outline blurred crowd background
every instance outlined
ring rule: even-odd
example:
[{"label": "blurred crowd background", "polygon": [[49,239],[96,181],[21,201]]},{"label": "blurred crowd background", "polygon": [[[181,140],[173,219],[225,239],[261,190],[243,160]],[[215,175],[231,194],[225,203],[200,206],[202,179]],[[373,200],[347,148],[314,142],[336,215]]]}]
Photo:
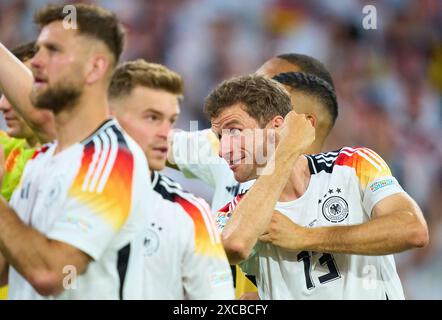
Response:
[{"label": "blurred crowd background", "polygon": [[[127,28],[128,34],[127,46],[122,60],[140,58],[163,64],[180,73],[185,81],[186,91],[178,128],[189,130],[189,121],[197,121],[200,129],[210,127],[202,112],[204,98],[216,84],[232,76],[254,72],[265,60],[278,54],[295,52],[312,55],[324,63],[331,72],[335,82],[340,109],[338,120],[327,142],[325,150],[334,150],[344,146],[366,146],[375,150],[384,158],[403,187],[420,204],[430,228],[430,246],[396,255],[396,260],[407,298],[412,299],[442,299],[442,125],[442,0],[395,0],[373,1],[351,0],[316,0],[312,1],[282,0],[103,0],[92,1],[116,12]],[[0,0],[0,41],[9,47],[35,39],[38,30],[31,21],[35,10],[49,2],[45,0]],[[186,181],[177,172],[167,171],[191,191],[210,199],[211,192],[203,183]],[[364,30],[362,22],[365,15],[362,9],[367,4],[376,6],[377,29]],[[76,1],[50,1],[52,3],[72,3]]]}]

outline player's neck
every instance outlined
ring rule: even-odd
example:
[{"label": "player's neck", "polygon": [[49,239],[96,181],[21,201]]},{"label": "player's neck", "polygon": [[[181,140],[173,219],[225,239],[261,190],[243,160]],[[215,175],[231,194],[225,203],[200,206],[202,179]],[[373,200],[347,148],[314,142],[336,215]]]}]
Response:
[{"label": "player's neck", "polygon": [[323,144],[323,142],[318,139],[316,139],[312,144],[304,153],[307,154],[317,154],[321,152]]},{"label": "player's neck", "polygon": [[307,160],[305,156],[300,156],[296,161],[292,169],[288,182],[284,188],[278,201],[286,202],[295,200],[301,197],[306,191],[308,187],[310,180],[311,175],[309,169]]},{"label": "player's neck", "polygon": [[95,131],[104,121],[110,117],[106,93],[87,93],[85,92],[76,104],[76,105],[55,115],[56,132],[57,138],[57,146],[56,153],[60,152],[72,145],[85,139]]}]

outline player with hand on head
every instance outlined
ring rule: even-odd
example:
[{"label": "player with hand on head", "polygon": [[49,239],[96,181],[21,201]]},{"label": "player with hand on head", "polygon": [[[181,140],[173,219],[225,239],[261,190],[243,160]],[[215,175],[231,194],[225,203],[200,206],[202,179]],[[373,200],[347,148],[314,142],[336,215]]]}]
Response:
[{"label": "player with hand on head", "polygon": [[[246,192],[253,184],[254,180],[240,183],[236,180],[226,161],[218,156],[219,141],[210,129],[193,132],[176,132],[171,140],[172,144],[168,158],[170,163],[174,164],[187,178],[198,178],[214,188],[214,193],[211,207],[214,214],[228,202],[237,195]],[[270,78],[285,72],[303,72],[314,75],[325,81],[334,87],[331,75],[322,63],[311,56],[293,53],[279,55],[267,60],[255,73]],[[337,109],[333,108],[331,100],[326,107],[321,105],[307,106],[296,104],[294,95],[291,99],[293,108],[296,112],[308,115],[314,125],[316,133],[315,140],[305,153],[318,153],[322,150],[324,143],[334,124],[337,114]],[[245,293],[257,290],[252,283],[241,275],[241,270],[237,268],[233,270],[236,277],[236,290],[238,299]],[[254,278],[249,274],[250,280],[254,283]],[[285,85],[290,85],[286,80]]]},{"label": "player with hand on head", "polygon": [[[172,145],[168,154],[169,164],[175,165],[187,178],[198,178],[214,188],[214,194],[212,202],[212,211],[215,212],[240,192],[246,191],[253,183],[249,182],[240,185],[235,179],[225,160],[218,156],[219,141],[210,129],[193,132],[175,132],[171,141]],[[255,73],[270,78],[282,73],[289,72],[302,72],[315,75],[327,82],[334,87],[331,75],[322,63],[311,56],[293,53],[279,55],[267,60]],[[311,107],[306,108],[295,103],[292,97],[292,106],[296,112],[306,114],[312,119],[316,132],[315,142],[308,148],[307,153],[316,153],[320,152],[337,116],[332,109],[320,107],[316,109]]]},{"label": "player with hand on head", "polygon": [[[269,299],[404,299],[403,292],[392,254],[413,248],[425,246],[428,242],[428,230],[421,211],[415,202],[400,186],[381,157],[371,150],[363,147],[344,147],[336,151],[312,155],[304,155],[315,139],[315,131],[310,117],[293,112],[289,95],[278,82],[254,75],[235,78],[221,84],[207,97],[205,109],[211,121],[213,130],[220,136],[220,152],[225,159],[232,159],[231,154],[239,154],[244,158],[238,163],[231,163],[235,178],[240,182],[257,179],[252,188],[245,194],[239,195],[219,212],[217,221],[222,232],[223,243],[231,263],[240,263],[245,272],[256,275],[260,298]],[[327,101],[336,99],[330,85],[317,77],[302,73],[279,75],[280,80],[290,81],[292,100],[302,108],[313,108],[327,107]],[[254,155],[256,150],[265,147],[253,136],[254,144],[234,143],[243,139],[251,132],[259,129],[276,129],[278,136],[276,150],[267,160],[265,174],[258,175],[259,166]],[[372,285],[366,286],[368,271]]]}]

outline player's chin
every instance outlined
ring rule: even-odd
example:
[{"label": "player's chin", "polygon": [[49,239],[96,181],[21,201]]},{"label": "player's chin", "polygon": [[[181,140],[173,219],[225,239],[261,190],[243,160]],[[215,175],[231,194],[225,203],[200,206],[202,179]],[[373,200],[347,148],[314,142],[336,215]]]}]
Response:
[{"label": "player's chin", "polygon": [[166,157],[164,157],[159,158],[151,158],[148,160],[149,164],[149,168],[153,171],[159,171],[163,170],[166,166]]},{"label": "player's chin", "polygon": [[38,99],[44,94],[45,94],[48,89],[48,86],[46,85],[42,86],[44,85],[38,86],[34,85],[34,87],[32,89],[32,94],[34,95],[36,99]]},{"label": "player's chin", "polygon": [[8,128],[7,133],[10,137],[14,138],[21,139],[25,136],[24,135],[22,132],[21,128],[14,125],[7,124]]}]

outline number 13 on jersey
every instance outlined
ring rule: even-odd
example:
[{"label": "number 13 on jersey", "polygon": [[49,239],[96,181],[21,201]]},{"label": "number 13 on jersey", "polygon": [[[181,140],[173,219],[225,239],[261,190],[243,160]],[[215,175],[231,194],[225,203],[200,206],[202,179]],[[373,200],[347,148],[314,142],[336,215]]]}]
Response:
[{"label": "number 13 on jersey", "polygon": [[[341,277],[334,258],[332,254],[327,253],[323,253],[319,259],[319,263],[323,266],[328,268],[328,273],[318,277],[318,280],[320,284],[326,283],[340,278]],[[315,279],[312,278],[311,271],[311,259],[314,252],[305,251],[301,251],[297,256],[298,262],[303,261],[306,284],[308,290],[315,288]]]}]

